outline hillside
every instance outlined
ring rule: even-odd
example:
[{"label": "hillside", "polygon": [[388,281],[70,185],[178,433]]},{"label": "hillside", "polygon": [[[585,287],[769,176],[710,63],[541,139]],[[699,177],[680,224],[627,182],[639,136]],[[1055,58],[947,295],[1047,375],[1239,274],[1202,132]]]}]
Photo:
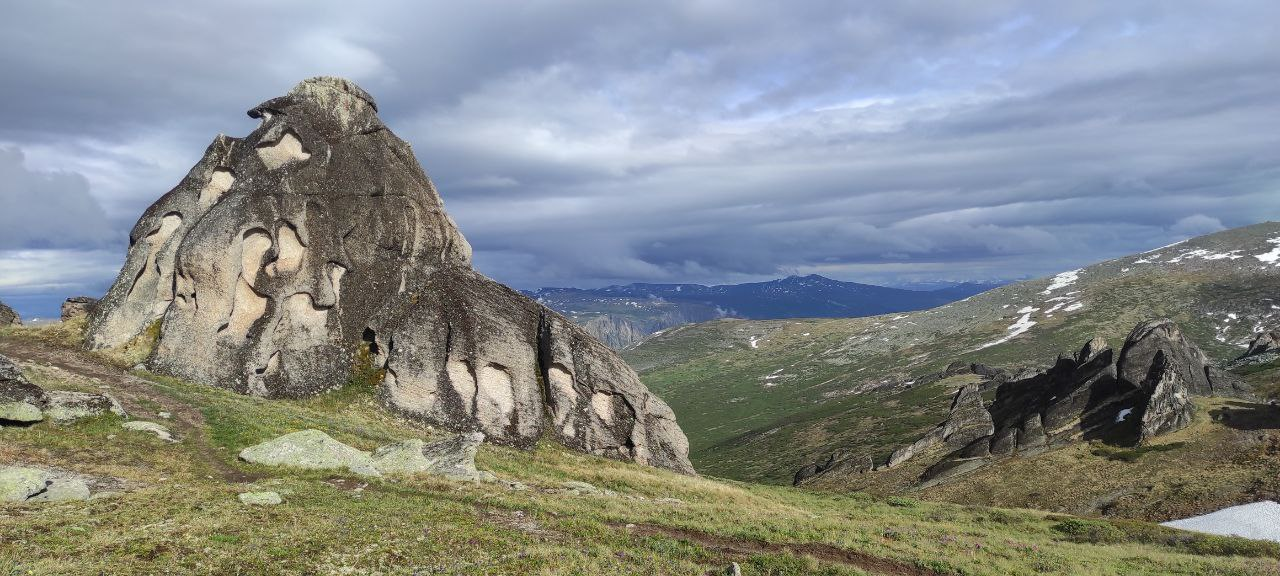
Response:
[{"label": "hillside", "polygon": [[[938,504],[907,499],[819,493],[689,476],[576,453],[546,442],[529,451],[482,445],[477,463],[501,478],[495,483],[454,482],[430,476],[370,478],[347,472],[307,471],[248,464],[234,457],[241,448],[286,432],[315,427],[360,448],[404,437],[433,438],[440,432],[391,417],[377,407],[367,383],[355,379],[341,390],[308,400],[266,400],[122,368],[147,353],[145,338],[130,349],[91,354],[72,348],[80,332],[75,325],[6,329],[0,335],[0,352],[19,361],[28,378],[46,389],[106,391],[116,396],[132,418],[164,422],[176,433],[176,443],[121,429],[121,417],[109,415],[72,424],[0,428],[0,461],[55,468],[94,477],[99,496],[87,501],[36,505],[0,504],[0,572],[7,574],[196,574],[219,573],[338,574],[718,574],[735,561],[746,575],[1139,574],[1260,574],[1280,570],[1280,545],[1181,532],[1144,523],[1086,520],[1031,511]],[[237,501],[237,493],[266,489],[282,494],[283,504],[253,507]]]},{"label": "hillside", "polygon": [[971,296],[999,285],[982,283],[960,283],[930,290],[910,290],[834,280],[817,275],[791,277],[765,282],[710,286],[694,284],[634,284],[593,289],[546,288],[526,293],[545,305],[570,317],[612,348],[620,349],[670,327],[728,317],[747,319],[824,318],[859,317],[929,308]]},{"label": "hillside", "polygon": [[1272,302],[1280,285],[1280,224],[1266,223],[1222,232],[1045,278],[1010,285],[931,310],[858,319],[766,321],[721,320],[672,330],[624,353],[650,387],[672,403],[691,441],[691,458],[701,471],[734,478],[786,484],[798,468],[840,451],[883,459],[895,448],[909,444],[943,419],[953,392],[974,376],[939,377],[951,362],[982,363],[1010,369],[1048,367],[1060,353],[1072,353],[1095,334],[1117,343],[1140,321],[1165,316],[1178,322],[1190,338],[1216,360],[1234,359],[1255,332],[1272,325],[1279,307]]}]

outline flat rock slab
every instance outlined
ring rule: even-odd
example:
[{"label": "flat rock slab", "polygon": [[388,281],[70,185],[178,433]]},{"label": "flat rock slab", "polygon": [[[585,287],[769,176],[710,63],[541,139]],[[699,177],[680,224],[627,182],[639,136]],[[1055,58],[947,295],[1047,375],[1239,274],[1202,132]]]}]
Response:
[{"label": "flat rock slab", "polygon": [[373,460],[370,454],[335,440],[323,432],[317,430],[309,429],[285,435],[242,450],[239,455],[240,459],[252,463],[276,466],[287,466],[306,469],[320,469],[324,470],[345,469],[361,475],[376,476],[381,475],[373,464]]},{"label": "flat rock slab", "polygon": [[48,402],[45,412],[46,416],[58,423],[67,423],[86,418],[95,417],[110,413],[120,416],[126,416],[125,411],[118,401],[108,395],[69,391],[47,391]]},{"label": "flat rock slab", "polygon": [[432,474],[459,481],[478,481],[486,479],[487,475],[476,469],[475,459],[479,445],[484,441],[485,435],[479,431],[467,434],[462,434],[450,439],[429,443],[416,439],[407,440],[378,448],[373,455],[373,463],[376,469],[383,474]]},{"label": "flat rock slab", "polygon": [[8,466],[0,468],[0,502],[53,502],[87,500],[90,496],[90,491],[86,483],[82,480],[35,468]]},{"label": "flat rock slab", "polygon": [[249,505],[268,506],[281,504],[283,500],[280,494],[276,492],[248,492],[239,494],[238,498],[244,504]]},{"label": "flat rock slab", "polygon": [[1264,501],[1227,508],[1205,515],[1162,523],[1163,526],[1205,533],[1280,542],[1280,503],[1272,501]]},{"label": "flat rock slab", "polygon": [[163,440],[171,442],[178,442],[166,427],[156,423],[145,421],[130,421],[122,424],[123,428],[128,430],[151,433]]},{"label": "flat rock slab", "polygon": [[44,416],[39,407],[26,402],[0,402],[0,425],[11,423],[24,424],[29,424],[39,422],[43,420]]}]

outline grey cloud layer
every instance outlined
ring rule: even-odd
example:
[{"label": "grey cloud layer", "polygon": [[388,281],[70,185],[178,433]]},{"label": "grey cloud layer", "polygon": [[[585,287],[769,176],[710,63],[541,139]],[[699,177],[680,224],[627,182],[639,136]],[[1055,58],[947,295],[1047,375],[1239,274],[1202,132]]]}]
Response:
[{"label": "grey cloud layer", "polygon": [[[252,128],[242,111],[309,74],[350,75],[377,96],[385,119],[417,152],[473,245],[482,271],[522,286],[638,281],[729,281],[811,270],[860,280],[973,279],[1043,274],[1280,214],[1280,42],[1274,28],[1280,7],[1270,2],[1023,3],[994,1],[953,4],[926,2],[565,2],[379,3],[225,2],[200,10],[149,4],[80,3],[71,9],[24,3],[0,27],[0,71],[15,81],[0,112],[0,141],[22,149],[36,174],[68,169],[84,175],[116,234],[183,174],[217,130],[239,135]],[[29,245],[36,236],[17,233],[9,246]]]}]

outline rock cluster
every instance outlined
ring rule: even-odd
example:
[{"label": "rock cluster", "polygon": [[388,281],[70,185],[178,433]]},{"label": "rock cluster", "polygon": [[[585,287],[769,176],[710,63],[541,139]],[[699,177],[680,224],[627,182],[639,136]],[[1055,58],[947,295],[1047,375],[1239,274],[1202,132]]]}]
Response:
[{"label": "rock cluster", "polygon": [[160,322],[158,342],[146,365],[152,371],[268,398],[304,398],[341,387],[357,374],[372,375],[381,403],[399,415],[458,431],[480,431],[493,441],[525,448],[548,436],[583,452],[691,473],[687,441],[668,406],[649,391],[617,355],[562,316],[471,269],[471,250],[408,146],[380,122],[374,98],[351,82],[334,78],[314,78],[248,112],[262,124],[245,138],[217,137],[185,178],[145,212],[131,233],[128,257],[115,283],[89,318],[85,345],[95,349],[121,345]]},{"label": "rock cluster", "polygon": [[1280,331],[1267,331],[1256,334],[1248,346],[1247,351],[1240,357],[1250,357],[1274,351],[1280,347]]},{"label": "rock cluster", "polygon": [[1280,357],[1280,331],[1271,330],[1257,333],[1252,339],[1245,352],[1224,366],[1228,368],[1234,368],[1257,364],[1269,363]]},{"label": "rock cluster", "polygon": [[1018,455],[1030,455],[1082,439],[1098,438],[1140,444],[1190,425],[1195,410],[1192,395],[1247,396],[1243,382],[1211,367],[1205,354],[1189,341],[1173,321],[1162,319],[1138,324],[1126,339],[1117,360],[1113,361],[1113,352],[1100,337],[1092,339],[1072,358],[1060,358],[1053,368],[1027,379],[1009,382],[999,387],[989,409],[997,425],[995,434],[974,441],[928,468],[921,479],[927,484],[964,473],[998,459]]},{"label": "rock cluster", "polygon": [[[895,467],[918,455],[944,447],[951,451],[925,471],[920,479],[927,485],[961,474],[1003,458],[1031,455],[1084,439],[1096,439],[1139,444],[1190,425],[1195,409],[1192,396],[1248,397],[1249,389],[1241,380],[1210,365],[1206,356],[1171,320],[1155,320],[1134,327],[1117,357],[1103,339],[1094,337],[1074,355],[1061,357],[1046,371],[1018,375],[998,385],[991,405],[984,406],[976,385],[958,391],[948,419],[914,443],[896,451],[877,470]],[[830,461],[802,469],[797,475],[797,482],[811,476],[842,466]]]}]

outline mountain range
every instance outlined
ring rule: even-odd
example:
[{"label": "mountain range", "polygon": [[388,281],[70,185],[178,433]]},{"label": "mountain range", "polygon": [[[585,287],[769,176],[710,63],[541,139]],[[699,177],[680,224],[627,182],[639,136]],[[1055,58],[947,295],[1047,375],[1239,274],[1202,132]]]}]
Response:
[{"label": "mountain range", "polygon": [[639,283],[592,289],[566,288],[545,288],[525,293],[543,304],[570,317],[612,348],[622,349],[650,335],[675,326],[729,317],[754,320],[800,318],[839,318],[869,316],[930,308],[965,298],[1002,285],[998,282],[929,284],[930,290],[903,289],[836,280],[817,275],[807,275],[762,282],[721,285]]}]

